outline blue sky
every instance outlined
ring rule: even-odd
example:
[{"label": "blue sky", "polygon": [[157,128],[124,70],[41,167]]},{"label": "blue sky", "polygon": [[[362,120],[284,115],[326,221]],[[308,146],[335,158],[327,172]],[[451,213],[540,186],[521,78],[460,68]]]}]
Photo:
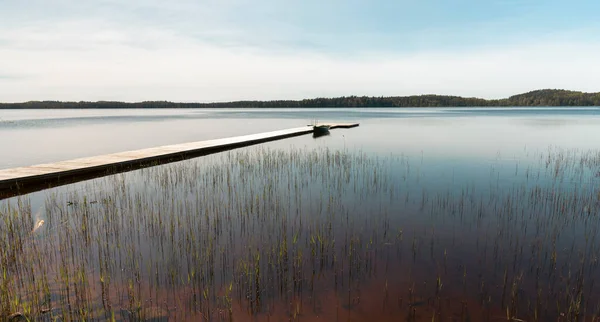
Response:
[{"label": "blue sky", "polygon": [[222,101],[245,99],[298,99],[307,97],[351,95],[406,95],[432,93],[497,98],[539,88],[563,88],[587,91],[600,91],[600,28],[600,1],[483,0],[443,1],[321,0],[286,1],[208,0],[141,1],[91,0],[20,1],[0,0],[0,101],[19,101],[49,99],[68,100],[126,100]]}]

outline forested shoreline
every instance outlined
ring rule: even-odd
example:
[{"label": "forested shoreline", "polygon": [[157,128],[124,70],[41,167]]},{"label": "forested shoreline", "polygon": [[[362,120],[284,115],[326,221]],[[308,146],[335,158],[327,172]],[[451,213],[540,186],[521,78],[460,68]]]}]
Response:
[{"label": "forested shoreline", "polygon": [[212,103],[183,103],[164,101],[148,101],[131,103],[114,101],[99,101],[95,102],[81,101],[77,102],[57,101],[33,101],[18,103],[0,103],[0,109],[56,109],[109,108],[280,108],[284,107],[291,108],[380,107],[400,107],[404,108],[415,107],[500,107],[523,106],[600,106],[600,92],[589,93],[574,91],[546,89],[515,95],[505,99],[497,99],[493,100],[455,96],[437,95],[424,95],[379,97],[353,96],[330,98],[320,98],[297,100],[249,101],[220,102]]}]

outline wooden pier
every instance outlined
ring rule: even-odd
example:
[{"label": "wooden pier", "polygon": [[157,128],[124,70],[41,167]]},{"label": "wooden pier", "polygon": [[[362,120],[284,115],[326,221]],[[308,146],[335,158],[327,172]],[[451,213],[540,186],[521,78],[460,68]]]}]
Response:
[{"label": "wooden pier", "polygon": [[[110,154],[45,164],[0,170],[0,199],[94,178],[160,164],[178,161],[246,146],[312,133],[313,126],[300,127],[256,134],[180,144]],[[330,123],[330,129],[357,127],[359,123]]]}]

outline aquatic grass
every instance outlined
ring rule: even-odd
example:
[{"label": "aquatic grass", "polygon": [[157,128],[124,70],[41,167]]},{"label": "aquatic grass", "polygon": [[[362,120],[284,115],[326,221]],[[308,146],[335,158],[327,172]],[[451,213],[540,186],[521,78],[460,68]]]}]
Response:
[{"label": "aquatic grass", "polygon": [[[594,286],[598,273],[597,218],[600,202],[595,173],[600,157],[596,152],[550,150],[539,157],[540,165],[511,165],[510,178],[501,177],[499,168],[491,168],[488,185],[469,183],[459,186],[432,185],[423,161],[401,156],[372,157],[360,151],[317,149],[276,150],[254,147],[93,180],[70,191],[50,191],[39,215],[33,210],[26,196],[2,202],[0,228],[0,316],[4,318],[18,312],[31,319],[46,317],[67,320],[128,320],[156,318],[220,320],[281,318],[295,320],[319,316],[333,319],[361,318],[364,312],[383,319],[401,316],[411,320],[446,320],[456,316],[463,320],[491,320],[500,317],[508,320],[589,319],[598,312],[599,293]],[[43,217],[44,224],[33,232],[38,216]]]}]

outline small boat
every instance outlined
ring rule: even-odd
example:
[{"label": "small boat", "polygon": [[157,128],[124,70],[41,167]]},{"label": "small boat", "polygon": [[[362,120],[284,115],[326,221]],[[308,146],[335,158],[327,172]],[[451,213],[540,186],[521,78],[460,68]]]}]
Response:
[{"label": "small boat", "polygon": [[316,135],[323,135],[329,133],[330,126],[328,125],[314,125],[313,128],[313,134]]}]

